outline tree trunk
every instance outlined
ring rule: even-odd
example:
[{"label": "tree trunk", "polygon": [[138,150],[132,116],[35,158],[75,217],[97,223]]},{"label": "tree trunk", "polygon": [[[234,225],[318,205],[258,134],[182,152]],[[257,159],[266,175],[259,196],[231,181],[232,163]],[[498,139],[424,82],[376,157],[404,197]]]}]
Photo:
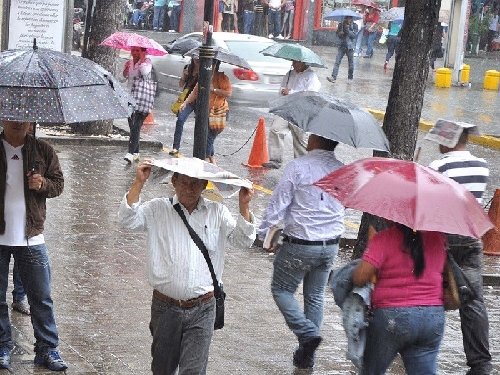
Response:
[{"label": "tree trunk", "polygon": [[[396,57],[396,62],[387,106],[383,124],[383,129],[389,141],[391,152],[391,157],[404,160],[412,160],[415,150],[426,82],[428,77],[430,51],[434,34],[437,30],[436,25],[438,21],[439,10],[441,5],[441,0],[415,0],[406,2],[404,23],[401,32],[401,40],[399,52]],[[362,220],[352,258],[360,258],[366,247],[369,223],[380,230],[380,220],[374,216],[363,213]],[[374,156],[385,156],[380,153],[374,152]]]},{"label": "tree trunk", "polygon": [[[95,6],[90,25],[85,27],[88,31],[88,44],[82,53],[82,57],[88,58],[102,66],[116,77],[117,75],[117,59],[119,50],[99,45],[105,38],[117,31],[122,29],[126,0],[89,0],[88,12],[92,11],[91,4],[94,2]],[[108,135],[112,130],[113,124],[113,120],[107,120],[73,124],[72,128],[73,132],[96,135]]]}]

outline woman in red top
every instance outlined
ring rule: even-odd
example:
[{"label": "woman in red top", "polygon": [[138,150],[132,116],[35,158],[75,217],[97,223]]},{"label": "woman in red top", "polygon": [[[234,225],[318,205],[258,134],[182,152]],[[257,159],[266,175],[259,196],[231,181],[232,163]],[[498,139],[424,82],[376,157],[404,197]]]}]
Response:
[{"label": "woman in red top", "polygon": [[366,42],[367,48],[366,53],[363,57],[367,58],[371,58],[373,55],[373,46],[375,38],[377,34],[379,20],[380,16],[378,10],[373,7],[368,7],[368,12],[364,14],[364,20],[363,37],[360,48],[357,52],[360,56],[363,44]]}]

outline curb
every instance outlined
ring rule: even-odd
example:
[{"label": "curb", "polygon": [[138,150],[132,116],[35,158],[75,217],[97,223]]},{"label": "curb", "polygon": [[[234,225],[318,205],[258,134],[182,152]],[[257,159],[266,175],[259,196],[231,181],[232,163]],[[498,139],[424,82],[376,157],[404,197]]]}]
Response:
[{"label": "curb", "polygon": [[[474,136],[471,135],[469,138],[469,143],[471,143],[483,146],[494,149],[500,150],[500,138],[495,136],[490,135],[486,135]],[[385,116],[385,111],[378,110],[371,108],[364,108],[369,112],[378,120],[383,121]],[[422,120],[420,120],[418,130],[427,132],[434,126],[433,122]]]},{"label": "curb", "polygon": [[[69,145],[92,146],[121,146],[128,145],[128,139],[104,138],[99,137],[83,136],[67,137],[69,136],[50,136],[39,134],[41,135],[37,135],[38,138],[43,139],[53,145]],[[140,140],[140,147],[144,149],[144,148],[159,151],[163,149],[163,145],[160,141],[146,140]]]}]

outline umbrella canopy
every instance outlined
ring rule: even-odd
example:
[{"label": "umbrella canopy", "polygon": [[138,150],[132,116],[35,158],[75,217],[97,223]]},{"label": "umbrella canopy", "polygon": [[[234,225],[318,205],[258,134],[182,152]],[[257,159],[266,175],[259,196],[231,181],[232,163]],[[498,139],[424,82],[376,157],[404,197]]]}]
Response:
[{"label": "umbrella canopy", "polygon": [[342,22],[345,17],[348,16],[353,17],[353,19],[359,19],[364,17],[359,13],[347,8],[339,8],[327,14],[324,18],[325,20],[329,20]]},{"label": "umbrella canopy", "polygon": [[490,229],[494,227],[484,210],[471,193],[458,183],[436,171],[411,161],[383,158],[366,158],[345,166],[326,176],[314,184],[322,189],[340,201],[344,206],[373,214],[405,225],[415,230],[432,231],[469,236],[479,238]]},{"label": "umbrella canopy", "polygon": [[168,52],[174,54],[178,54],[183,55],[190,51],[191,50],[199,47],[203,44],[199,41],[191,38],[186,38],[182,39],[179,39],[173,42],[168,49]]},{"label": "umbrella canopy", "polygon": [[[215,52],[214,59],[218,60],[222,62],[240,67],[248,70],[252,70],[252,69],[248,62],[244,59],[235,54],[228,50],[217,46],[212,46]],[[191,56],[189,57],[199,58],[199,47],[191,50],[186,53],[185,52],[185,56]]]},{"label": "umbrella canopy", "polygon": [[318,55],[310,49],[299,44],[281,43],[276,43],[259,52],[266,56],[271,56],[288,60],[293,60],[303,62],[310,66],[316,67],[327,68],[327,67]]},{"label": "umbrella canopy", "polygon": [[115,32],[100,43],[101,46],[107,46],[112,48],[125,50],[130,51],[133,47],[137,47],[146,48],[147,54],[155,56],[162,56],[168,53],[160,44],[153,40],[145,36],[134,33],[119,32]]},{"label": "umbrella canopy", "polygon": [[364,6],[372,6],[373,2],[370,0],[353,0],[351,4],[353,5]]},{"label": "umbrella canopy", "polygon": [[380,18],[380,22],[385,22],[404,19],[404,15],[405,9],[404,7],[394,7],[390,9],[381,13]]},{"label": "umbrella canopy", "polygon": [[281,117],[308,132],[358,148],[370,148],[383,151],[389,151],[389,143],[377,121],[369,112],[351,103],[323,93],[304,91],[280,97],[271,103],[270,112]]},{"label": "umbrella canopy", "polygon": [[47,49],[38,49],[35,44],[33,49],[25,50],[8,50],[0,53],[0,98],[0,120],[58,123],[69,123],[124,118],[128,117],[128,104],[134,101],[111,74],[99,65],[87,59]]}]

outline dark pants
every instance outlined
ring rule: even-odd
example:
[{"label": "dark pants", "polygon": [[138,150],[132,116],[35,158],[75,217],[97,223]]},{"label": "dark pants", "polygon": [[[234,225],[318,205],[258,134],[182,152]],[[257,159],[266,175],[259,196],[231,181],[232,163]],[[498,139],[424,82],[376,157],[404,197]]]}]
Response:
[{"label": "dark pants", "polygon": [[148,114],[143,112],[135,111],[130,115],[132,116],[128,118],[128,122],[130,130],[129,141],[128,152],[132,154],[139,153],[139,149],[140,131],[142,127],[144,121]]},{"label": "dark pants", "polygon": [[347,54],[348,62],[348,79],[353,79],[354,64],[353,57],[354,51],[353,49],[349,49],[348,50],[347,45],[342,45],[338,47],[338,50],[336,59],[332,73],[332,77],[336,80],[338,73],[340,64],[345,54],[346,56]]},{"label": "dark pants", "polygon": [[399,37],[395,35],[389,35],[386,42],[388,51],[386,55],[385,61],[387,61],[388,62],[393,55],[394,53],[398,54],[399,50],[398,52],[400,41],[400,37]]},{"label": "dark pants", "polygon": [[457,263],[467,276],[476,295],[476,299],[460,307],[459,311],[460,315],[464,349],[467,361],[467,365],[471,368],[467,374],[472,375],[481,375],[490,374],[492,370],[491,359],[491,355],[489,351],[489,325],[487,313],[483,298],[482,270],[483,266],[483,249],[481,241],[470,237],[455,235],[448,235],[449,251]]}]

